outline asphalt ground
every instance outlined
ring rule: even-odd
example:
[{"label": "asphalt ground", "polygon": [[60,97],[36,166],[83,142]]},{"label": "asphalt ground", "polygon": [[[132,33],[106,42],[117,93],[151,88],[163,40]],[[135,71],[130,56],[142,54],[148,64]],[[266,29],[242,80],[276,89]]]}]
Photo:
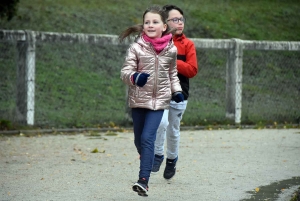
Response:
[{"label": "asphalt ground", "polygon": [[0,201],[17,201],[22,200],[26,201],[57,200],[70,201],[79,200],[150,200],[161,201],[170,200],[175,201],[179,200],[206,201],[278,200],[282,201],[290,200],[293,193],[300,185],[300,129],[266,129],[260,130],[248,129],[240,130],[214,130],[182,131],[179,157],[175,178],[168,180],[163,179],[164,162],[159,173],[151,175],[149,185],[149,197],[141,197],[131,190],[132,185],[138,180],[139,160],[133,141],[133,131],[109,133],[88,133],[47,135],[36,135],[32,136],[20,135],[1,135],[0,140]]}]

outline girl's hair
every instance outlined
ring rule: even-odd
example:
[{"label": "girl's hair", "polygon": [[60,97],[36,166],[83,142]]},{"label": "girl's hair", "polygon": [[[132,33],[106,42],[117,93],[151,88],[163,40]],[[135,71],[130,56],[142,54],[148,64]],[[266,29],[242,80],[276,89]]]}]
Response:
[{"label": "girl's hair", "polygon": [[[166,10],[162,8],[158,5],[152,5],[146,9],[143,15],[143,22],[144,24],[144,18],[146,14],[150,12],[155,14],[159,14],[160,15],[163,22],[163,23],[167,24],[166,21],[168,17],[168,12],[166,12]],[[126,38],[129,36],[130,38],[130,35],[135,33],[140,34],[143,32],[143,24],[137,24],[129,27],[120,34],[119,37],[120,42],[121,42]],[[163,35],[165,35],[171,33],[175,33],[176,29],[170,29],[168,25],[167,28],[162,34]]]}]

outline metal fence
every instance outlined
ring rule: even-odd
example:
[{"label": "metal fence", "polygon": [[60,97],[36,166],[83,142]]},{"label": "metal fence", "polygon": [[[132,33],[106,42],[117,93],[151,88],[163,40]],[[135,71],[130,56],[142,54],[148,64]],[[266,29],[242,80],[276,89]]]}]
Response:
[{"label": "metal fence", "polygon": [[[124,125],[128,123],[126,101],[126,88],[119,78],[121,69],[128,43],[120,44],[115,35],[100,35],[59,33],[0,30],[0,120],[9,120],[15,124],[40,126],[44,128],[59,127],[88,127]],[[199,74],[190,80],[190,96],[188,106],[181,124],[191,126],[223,123],[252,124],[260,121],[270,123],[282,123],[286,122],[295,123],[300,119],[300,42],[268,41],[248,41],[237,39],[197,39],[193,39],[196,46],[199,68]]]}]

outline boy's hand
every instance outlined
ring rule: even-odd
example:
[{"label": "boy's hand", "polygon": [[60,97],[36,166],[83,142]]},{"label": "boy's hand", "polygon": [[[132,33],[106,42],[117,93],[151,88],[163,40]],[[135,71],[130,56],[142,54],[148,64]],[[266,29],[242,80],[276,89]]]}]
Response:
[{"label": "boy's hand", "polygon": [[177,103],[182,102],[184,101],[184,97],[182,93],[180,92],[175,92],[174,94],[173,92],[172,99],[173,100]]}]

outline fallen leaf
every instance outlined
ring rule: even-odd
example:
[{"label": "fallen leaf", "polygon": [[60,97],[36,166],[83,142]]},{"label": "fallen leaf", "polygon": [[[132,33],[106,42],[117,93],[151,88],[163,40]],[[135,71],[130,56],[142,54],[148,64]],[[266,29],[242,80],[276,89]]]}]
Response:
[{"label": "fallen leaf", "polygon": [[92,151],[90,152],[92,153],[98,153],[99,152],[97,148],[96,148]]},{"label": "fallen leaf", "polygon": [[106,133],[106,136],[117,136],[118,134],[114,132],[110,132]]}]

